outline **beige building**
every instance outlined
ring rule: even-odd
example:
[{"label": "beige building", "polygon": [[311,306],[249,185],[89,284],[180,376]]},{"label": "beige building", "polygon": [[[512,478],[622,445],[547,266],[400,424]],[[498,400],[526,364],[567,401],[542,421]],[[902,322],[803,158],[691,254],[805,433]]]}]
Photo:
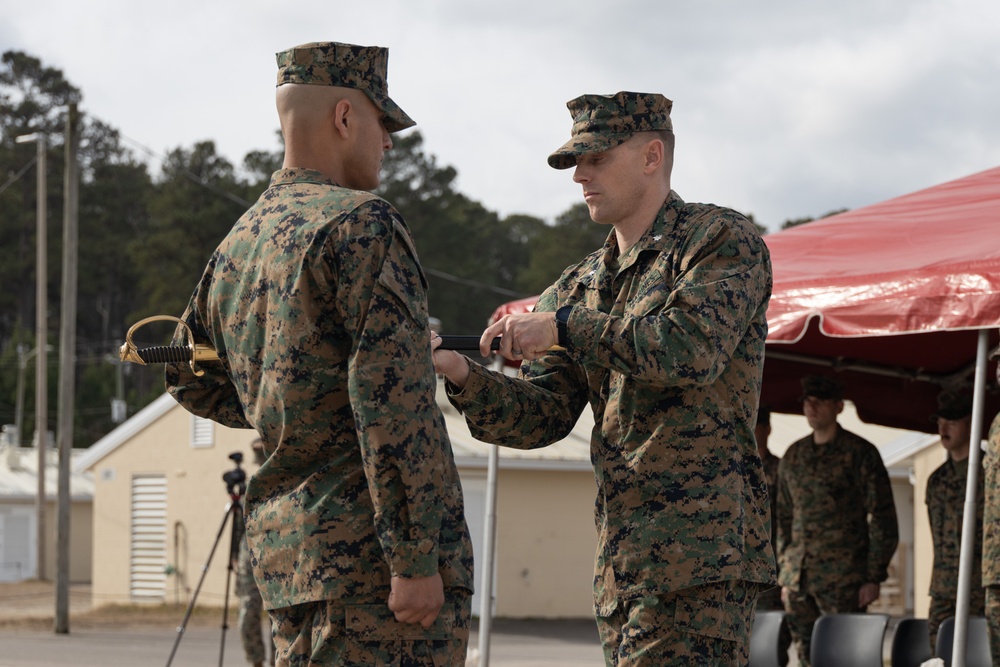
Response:
[{"label": "beige building", "polygon": [[[0,583],[36,579],[55,580],[58,544],[58,454],[53,445],[47,448],[44,472],[45,503],[42,517],[43,533],[41,542],[43,557],[39,572],[38,474],[39,464],[37,446],[17,447],[13,438],[4,438],[0,444]],[[91,581],[93,479],[89,473],[77,472],[69,474],[69,581],[74,583]],[[71,455],[75,462],[83,453],[76,450]]]},{"label": "beige building", "polygon": [[[249,463],[253,431],[232,429],[191,416],[165,394],[89,449],[76,463],[78,470],[91,472],[94,476],[92,587],[95,603],[142,601],[188,603],[227,513],[229,498],[222,475],[235,467],[228,455],[239,450]],[[594,417],[588,411],[567,439],[549,447],[527,452],[500,448],[497,481],[497,526],[494,583],[496,617],[581,618],[592,615],[591,588],[596,535],[592,516],[596,490],[589,460],[589,439]],[[890,613],[926,615],[931,551],[923,491],[927,476],[944,459],[937,437],[860,423],[849,404],[840,420],[843,426],[871,440],[881,450],[889,468],[900,522],[900,545],[879,607]],[[473,440],[461,417],[439,393],[466,499],[466,513],[476,549],[476,587],[480,589],[489,445]],[[222,605],[226,583],[229,528],[227,524],[208,569],[198,600],[199,605]],[[778,455],[810,430],[802,416],[774,414],[770,449]],[[473,613],[480,609],[477,594]]]}]

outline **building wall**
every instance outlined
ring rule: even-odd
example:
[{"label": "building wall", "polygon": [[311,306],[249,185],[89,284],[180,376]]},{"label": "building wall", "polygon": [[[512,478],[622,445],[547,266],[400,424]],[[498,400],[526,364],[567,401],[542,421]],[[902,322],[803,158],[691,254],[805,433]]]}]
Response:
[{"label": "building wall", "polygon": [[496,616],[512,618],[588,618],[593,616],[592,585],[597,538],[594,522],[595,483],[592,471],[501,470],[498,476],[497,519]]},{"label": "building wall", "polygon": [[[95,604],[130,602],[130,559],[132,478],[144,474],[165,474],[167,499],[166,530],[168,564],[177,573],[166,577],[166,601],[186,604],[197,583],[223,521],[228,517],[226,511],[230,499],[221,476],[236,466],[227,456],[234,451],[243,452],[245,463],[252,460],[250,443],[256,435],[253,431],[229,428],[213,423],[214,445],[202,449],[191,446],[191,416],[181,408],[171,410],[124,445],[111,452],[95,465],[93,588]],[[208,568],[198,599],[198,605],[221,605],[224,600],[231,521],[226,527]]]},{"label": "building wall", "polygon": [[[91,582],[92,576],[92,506],[89,500],[70,502],[70,535],[69,580],[73,583]],[[55,498],[49,498],[45,508],[45,554],[42,574],[36,573],[36,544],[30,547],[31,562],[24,564],[25,571],[30,573],[36,578],[52,581],[56,580],[57,572],[56,568],[58,549],[57,534],[58,528],[57,502]],[[34,501],[13,501],[4,504],[3,509],[29,515],[31,535],[35,535],[37,530],[37,518]]]}]

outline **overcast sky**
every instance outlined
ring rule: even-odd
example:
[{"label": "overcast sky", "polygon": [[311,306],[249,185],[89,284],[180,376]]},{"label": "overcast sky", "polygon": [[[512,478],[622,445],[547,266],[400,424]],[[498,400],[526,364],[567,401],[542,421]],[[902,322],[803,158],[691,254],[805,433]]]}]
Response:
[{"label": "overcast sky", "polygon": [[570,172],[549,169],[544,158],[569,137],[571,122],[565,103],[580,94],[637,90],[662,93],[672,99],[677,146],[673,186],[685,200],[714,202],[751,214],[775,231],[785,219],[821,215],[833,209],[858,207],[1000,165],[1000,3],[995,0],[510,0],[489,3],[472,0],[265,1],[261,0],[35,0],[4,3],[0,50],[20,49],[59,69],[84,93],[82,108],[158,154],[213,139],[220,153],[237,165],[249,150],[278,148],[274,107],[275,53],[298,43],[328,40],[389,47],[389,94],[417,123],[427,152],[458,171],[457,189],[501,214],[527,213],[550,220],[583,198]]}]

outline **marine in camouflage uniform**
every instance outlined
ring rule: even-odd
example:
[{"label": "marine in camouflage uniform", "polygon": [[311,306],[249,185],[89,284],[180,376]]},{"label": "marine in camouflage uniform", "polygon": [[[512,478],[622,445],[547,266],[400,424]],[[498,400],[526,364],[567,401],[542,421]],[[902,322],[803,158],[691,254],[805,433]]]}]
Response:
[{"label": "marine in camouflage uniform", "polygon": [[[238,513],[240,526],[233,528],[239,532],[237,539],[239,545],[237,559],[235,564],[236,580],[235,593],[239,599],[238,626],[246,661],[255,667],[262,667],[266,659],[271,665],[275,665],[275,654],[273,641],[266,641],[262,634],[263,601],[254,578],[249,549],[245,535],[245,522],[242,513]],[[258,467],[265,462],[261,441],[258,437],[251,444],[255,463]],[[266,649],[270,644],[270,652]]]},{"label": "marine in camouflage uniform", "polygon": [[183,317],[197,341],[216,348],[221,362],[205,364],[200,377],[183,365],[167,366],[167,389],[187,410],[228,426],[256,428],[269,458],[247,483],[246,525],[255,577],[274,630],[278,665],[371,665],[386,661],[463,665],[469,632],[472,556],[459,478],[435,394],[436,379],[431,360],[425,278],[403,217],[387,202],[363,190],[377,186],[382,155],[392,144],[389,134],[414,124],[386,94],[386,49],[317,42],[279,53],[277,101],[286,145],[285,162],[257,203],[242,216],[211,258]]},{"label": "marine in camouflage uniform", "polygon": [[[772,548],[777,548],[777,513],[778,471],[780,459],[768,449],[768,440],[771,432],[770,415],[770,408],[766,406],[759,406],[754,434],[766,481],[769,501],[770,535]],[[757,610],[784,610],[780,587],[775,586],[761,591],[757,603]],[[787,622],[783,621],[780,630],[778,640],[778,652],[779,666],[784,667],[788,662],[788,650],[792,641]]]},{"label": "marine in camouflage uniform", "polygon": [[898,526],[889,478],[877,448],[864,439],[840,427],[835,418],[843,409],[843,385],[834,379],[821,376],[803,377],[804,412],[815,432],[791,445],[781,459],[779,469],[778,526],[779,581],[785,590],[787,617],[800,665],[809,666],[813,623],[822,614],[864,612],[869,604],[878,598],[879,584],[888,577],[888,565],[898,544]]},{"label": "marine in camouflage uniform", "polygon": [[[238,626],[246,660],[255,667],[262,667],[267,659],[274,666],[275,658],[273,642],[266,642],[261,631],[262,624],[263,602],[254,577],[248,545],[244,536],[240,541],[236,571],[236,594],[239,599]],[[267,650],[268,643],[271,648]]]},{"label": "marine in camouflage uniform", "polygon": [[[985,587],[985,613],[989,629],[989,638],[993,664],[1000,664],[1000,413],[993,420],[989,430],[987,449],[984,458],[984,499],[982,562],[982,582]],[[1000,363],[997,365],[997,381],[1000,385]]]},{"label": "marine in camouflage uniform", "polygon": [[[673,143],[669,113],[672,103],[661,95],[623,92],[611,96],[585,95],[568,103],[574,122],[572,139],[548,159],[556,169],[577,165],[574,179],[583,184],[593,219],[616,225],[604,246],[568,270],[540,296],[532,313],[505,317],[483,333],[484,342],[502,333],[501,354],[523,360],[518,379],[489,370],[450,351],[435,352],[435,364],[449,379],[450,400],[463,412],[474,436],[484,441],[521,449],[543,447],[565,437],[589,402],[596,418],[590,449],[597,485],[595,516],[598,538],[594,585],[595,611],[608,666],[745,665],[758,588],[774,585],[774,561],[769,541],[766,486],[753,435],[760,390],[771,272],[768,252],[753,224],[737,212],[711,205],[686,203],[668,186]],[[642,215],[634,215],[634,243],[622,247],[624,220],[610,221],[602,205],[625,190],[627,203],[649,202]],[[645,177],[628,171],[638,163],[666,169]],[[601,189],[602,203],[586,193]]]},{"label": "marine in camouflage uniform", "polygon": [[[938,397],[938,411],[931,417],[937,423],[943,446],[949,454],[948,459],[932,473],[928,480],[925,496],[934,550],[934,559],[929,594],[931,599],[928,617],[931,648],[935,647],[938,628],[945,619],[955,616],[962,542],[961,535],[962,531],[968,472],[972,405],[969,396],[945,390]],[[983,616],[985,594],[982,584],[982,539],[984,487],[984,476],[980,473],[977,477],[977,516],[972,569],[969,594],[969,615]]]}]

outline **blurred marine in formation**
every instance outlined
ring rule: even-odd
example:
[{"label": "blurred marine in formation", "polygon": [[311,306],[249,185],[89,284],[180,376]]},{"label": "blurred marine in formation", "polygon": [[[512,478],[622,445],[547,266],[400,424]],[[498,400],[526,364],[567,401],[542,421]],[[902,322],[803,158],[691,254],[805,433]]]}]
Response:
[{"label": "blurred marine in formation", "polygon": [[779,578],[789,626],[800,665],[809,667],[813,624],[821,614],[862,613],[879,598],[880,584],[888,578],[888,566],[898,544],[898,524],[889,478],[878,449],[866,440],[842,428],[836,419],[844,407],[844,385],[832,377],[813,375],[802,378],[803,413],[814,432],[790,445],[779,464],[778,541]]},{"label": "blurred marine in formation", "polygon": [[[938,395],[938,409],[931,418],[936,422],[942,445],[949,458],[932,473],[928,480],[925,495],[934,552],[933,566],[929,594],[931,598],[928,619],[931,647],[935,647],[938,628],[945,619],[955,616],[958,591],[959,572],[970,447],[972,402],[969,396],[960,392],[945,391]],[[984,486],[984,476],[981,470],[977,477],[976,532],[974,539],[974,553],[969,594],[969,614],[975,616],[984,615],[985,593],[981,583]]]}]

